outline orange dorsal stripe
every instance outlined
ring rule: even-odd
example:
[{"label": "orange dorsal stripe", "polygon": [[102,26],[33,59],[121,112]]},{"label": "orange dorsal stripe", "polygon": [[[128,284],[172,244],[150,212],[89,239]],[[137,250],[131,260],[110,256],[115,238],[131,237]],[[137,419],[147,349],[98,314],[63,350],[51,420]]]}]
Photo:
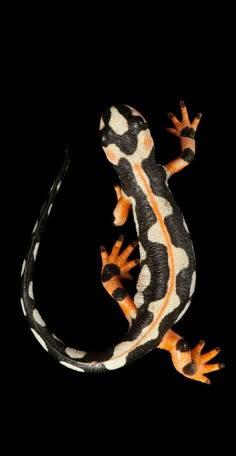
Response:
[{"label": "orange dorsal stripe", "polygon": [[160,225],[166,244],[169,261],[170,274],[167,292],[162,306],[158,313],[151,324],[143,334],[136,341],[133,346],[129,349],[114,357],[111,359],[116,359],[124,355],[139,346],[143,339],[149,334],[159,321],[167,306],[171,295],[174,289],[175,285],[175,264],[174,257],[171,240],[162,215],[159,208],[156,200],[150,187],[149,182],[139,163],[134,164],[134,169],[142,182],[149,203],[153,210]]}]

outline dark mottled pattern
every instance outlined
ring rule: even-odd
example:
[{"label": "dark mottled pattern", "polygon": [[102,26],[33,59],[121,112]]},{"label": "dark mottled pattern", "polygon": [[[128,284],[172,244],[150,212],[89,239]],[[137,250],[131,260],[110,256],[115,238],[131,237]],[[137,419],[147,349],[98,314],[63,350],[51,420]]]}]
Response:
[{"label": "dark mottled pattern", "polygon": [[150,206],[146,196],[138,185],[131,166],[128,160],[122,158],[115,168],[119,175],[123,190],[128,197],[131,196],[135,198],[136,202],[136,214],[138,222],[139,236],[139,240],[147,254],[146,259],[141,264],[141,268],[146,264],[152,275],[152,279],[150,283],[143,293],[144,301],[143,305],[138,310],[138,317],[133,323],[131,328],[124,340],[134,340],[144,327],[150,324],[153,319],[153,312],[145,312],[150,302],[161,299],[164,297],[167,291],[167,285],[169,277],[168,259],[167,250],[164,245],[152,242],[148,240],[148,230],[152,225],[156,223],[156,217],[151,207]]},{"label": "dark mottled pattern", "polygon": [[148,267],[152,274],[152,280],[150,284],[144,292],[144,307],[146,307],[151,301],[161,299],[165,296],[167,289],[167,283],[169,278],[168,257],[166,247],[162,244],[154,243],[148,240],[148,231],[151,226],[156,223],[156,217],[151,207],[150,206],[146,196],[137,184],[136,179],[131,166],[128,160],[122,158],[116,168],[122,183],[122,188],[127,196],[133,196],[136,201],[136,208],[135,208],[139,232],[139,241],[142,245],[147,255],[146,259],[141,264],[141,268],[146,264]]},{"label": "dark mottled pattern", "polygon": [[191,127],[186,127],[182,129],[180,134],[182,137],[186,137],[194,139],[195,137],[195,130]]},{"label": "dark mottled pattern", "polygon": [[142,345],[136,347],[133,351],[128,354],[127,359],[127,363],[128,363],[132,362],[141,357],[145,354],[153,349],[156,345],[155,341],[152,340]]},{"label": "dark mottled pattern", "polygon": [[100,132],[100,138],[102,146],[105,147],[109,146],[109,144],[116,144],[120,149],[123,153],[129,155],[133,154],[136,150],[137,146],[137,136],[141,130],[144,130],[148,128],[148,124],[143,121],[142,117],[134,115],[132,115],[130,108],[124,105],[118,104],[114,106],[127,120],[129,128],[127,132],[122,135],[116,133],[110,128],[109,122],[111,115],[110,107],[103,115],[103,120],[105,125]]},{"label": "dark mottled pattern", "polygon": [[181,158],[188,163],[190,163],[193,159],[195,155],[193,150],[190,148],[186,148],[182,151],[181,156]]},{"label": "dark mottled pattern", "polygon": [[193,361],[189,363],[183,367],[183,373],[187,375],[194,375],[196,371],[196,367],[194,361]]},{"label": "dark mottled pattern", "polygon": [[117,288],[112,294],[112,296],[117,302],[118,300],[118,302],[123,300],[127,295],[128,294],[125,289],[120,287],[121,288]]},{"label": "dark mottled pattern", "polygon": [[184,339],[183,338],[179,340],[176,345],[176,350],[180,351],[181,352],[188,352],[190,349],[188,342]]},{"label": "dark mottled pattern", "polygon": [[173,245],[178,248],[184,249],[187,254],[189,261],[189,266],[179,272],[176,278],[176,291],[181,300],[180,305],[177,310],[174,310],[171,315],[167,316],[170,322],[163,327],[168,329],[172,326],[186,305],[189,301],[189,292],[191,285],[193,272],[196,270],[195,257],[192,242],[189,232],[185,229],[183,216],[178,206],[175,201],[166,181],[166,171],[162,166],[156,163],[154,149],[149,157],[143,161],[143,168],[149,177],[151,188],[154,194],[168,200],[172,207],[173,213],[165,217],[165,223]]},{"label": "dark mottled pattern", "polygon": [[[136,215],[138,222],[137,228],[139,240],[147,254],[147,258],[142,262],[141,267],[146,264],[151,273],[151,284],[143,291],[144,303],[138,310],[138,315],[128,333],[122,341],[136,340],[143,328],[148,326],[153,320],[153,313],[146,310],[150,302],[162,299],[166,295],[169,276],[168,256],[166,247],[162,244],[150,242],[147,237],[149,228],[156,223],[156,217],[147,200],[146,196],[138,185],[132,167],[127,159],[121,159],[115,168],[118,173],[122,187],[126,195],[134,198],[136,202]],[[155,195],[166,198],[172,206],[173,214],[166,217],[165,221],[172,243],[177,247],[184,248],[188,255],[190,262],[188,268],[178,274],[177,281],[177,293],[180,298],[180,305],[161,320],[159,330],[159,335],[155,340],[151,340],[140,346],[127,355],[127,363],[135,360],[158,345],[169,328],[171,328],[189,300],[189,291],[195,263],[191,240],[189,235],[183,225],[183,217],[173,198],[166,182],[166,173],[164,168],[156,163],[154,148],[149,157],[142,162],[143,169],[149,177],[152,190]],[[81,361],[70,359],[65,353],[65,344],[55,339],[47,327],[40,326],[33,318],[32,313],[35,306],[34,300],[28,296],[29,283],[33,280],[34,261],[33,254],[36,243],[40,241],[48,216],[48,210],[56,195],[58,183],[62,180],[69,165],[69,161],[67,157],[55,181],[47,199],[41,211],[38,225],[33,235],[26,259],[26,265],[22,280],[22,294],[29,323],[46,343],[50,354],[60,361],[66,362],[90,372],[101,372],[107,369],[102,363],[112,357],[114,346],[100,353],[94,352],[85,355]],[[111,113],[109,108],[104,114],[103,118],[105,125],[100,133],[103,146],[115,143],[127,156],[135,153],[137,145],[137,136],[140,131],[149,128],[140,116],[133,116],[130,109],[123,105],[116,105],[117,110],[126,117],[129,127],[129,131],[123,135],[117,135],[108,125]],[[116,264],[105,266],[101,280],[106,281],[115,275],[120,275],[120,270]],[[116,300],[122,299],[127,294],[123,288],[119,288],[113,293]],[[194,138],[194,130],[188,127],[182,130],[181,135]],[[195,367],[194,363],[191,363],[184,368],[188,375],[192,375]]]},{"label": "dark mottled pattern", "polygon": [[110,280],[113,276],[120,276],[120,268],[115,264],[111,263],[107,265],[103,268],[103,269],[101,277],[102,281],[102,282],[106,282]]}]

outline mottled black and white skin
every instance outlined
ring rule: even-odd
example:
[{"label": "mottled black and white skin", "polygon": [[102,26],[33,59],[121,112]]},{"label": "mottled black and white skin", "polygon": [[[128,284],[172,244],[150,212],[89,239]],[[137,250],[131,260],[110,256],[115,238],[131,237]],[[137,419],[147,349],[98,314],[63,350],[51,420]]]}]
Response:
[{"label": "mottled black and white skin", "polygon": [[[81,372],[101,372],[120,368],[141,357],[151,350],[158,347],[170,351],[175,368],[187,377],[207,383],[211,382],[204,374],[223,367],[222,363],[207,364],[219,351],[218,347],[207,354],[200,354],[205,342],[200,341],[195,349],[191,351],[186,340],[174,333],[171,328],[183,315],[188,308],[195,288],[196,276],[195,257],[191,238],[183,216],[169,188],[168,181],[171,176],[189,164],[195,155],[195,134],[201,115],[196,116],[194,121],[190,123],[185,103],[181,102],[182,121],[179,121],[172,113],[168,114],[174,126],[168,130],[180,139],[181,152],[176,159],[164,166],[156,162],[154,143],[147,122],[140,113],[130,106],[120,104],[109,107],[104,113],[100,122],[100,140],[105,153],[119,176],[120,186],[116,186],[118,203],[114,211],[114,223],[119,226],[124,224],[131,208],[136,228],[140,259],[128,261],[128,257],[136,245],[136,241],[121,252],[123,238],[119,236],[109,256],[104,246],[101,248],[102,268],[101,276],[103,285],[109,294],[117,301],[129,323],[129,329],[119,344],[99,353],[90,353],[67,346],[50,331],[40,314],[33,294],[33,272],[41,237],[53,204],[69,165],[70,159],[68,151],[63,165],[51,189],[33,230],[31,244],[23,262],[22,271],[21,301],[23,312],[35,337],[44,348],[63,365]],[[129,270],[140,262],[140,271],[134,297],[129,296],[122,283],[123,279],[130,278]]]}]

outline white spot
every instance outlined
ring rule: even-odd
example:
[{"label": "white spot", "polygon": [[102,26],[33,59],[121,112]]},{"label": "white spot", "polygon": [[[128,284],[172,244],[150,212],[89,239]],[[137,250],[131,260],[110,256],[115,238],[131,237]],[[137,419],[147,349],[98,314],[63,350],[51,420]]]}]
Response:
[{"label": "white spot", "polygon": [[71,358],[83,358],[86,354],[86,352],[84,351],[82,351],[68,347],[65,349],[65,353]]},{"label": "white spot", "polygon": [[166,245],[165,231],[164,231],[160,222],[162,220],[173,213],[173,210],[171,205],[168,200],[162,197],[159,197],[155,196],[156,205],[157,205],[158,211],[156,214],[158,220],[158,216],[161,220],[159,220],[150,227],[148,231],[148,239],[152,242],[157,242]]},{"label": "white spot", "polygon": [[51,203],[48,209],[48,216],[50,213],[52,208],[52,204]]},{"label": "white spot", "polygon": [[33,312],[33,317],[34,319],[40,326],[45,327],[46,325],[40,314],[37,309],[34,309]]},{"label": "white spot", "polygon": [[120,114],[118,110],[114,107],[112,107],[111,110],[111,117],[109,121],[109,125],[112,129],[113,131],[119,135],[122,135],[127,132],[129,128],[127,120],[122,114]]},{"label": "white spot", "polygon": [[103,129],[105,125],[103,119],[103,118],[100,119],[99,130]]},{"label": "white spot", "polygon": [[159,210],[161,213],[163,218],[172,214],[173,213],[173,209],[169,201],[166,199],[165,198],[156,196],[155,199],[156,199]]},{"label": "white spot", "polygon": [[141,259],[141,261],[145,260],[147,255],[146,252],[141,243],[139,243],[140,261]]},{"label": "white spot", "polygon": [[52,334],[53,338],[58,341],[62,343],[63,343],[53,332]]},{"label": "white spot", "polygon": [[79,371],[80,372],[84,372],[84,369],[81,368],[66,362],[62,361],[60,361],[60,365],[61,364],[73,370]]},{"label": "white spot", "polygon": [[34,259],[35,262],[37,256],[39,245],[41,243],[37,242],[35,245],[33,253]]},{"label": "white spot", "polygon": [[134,343],[133,341],[126,341],[128,342],[123,342],[117,345],[114,350],[113,355],[111,359],[103,363],[108,370],[112,370],[117,369],[125,365],[126,363],[126,357],[129,353]]},{"label": "white spot", "polygon": [[[180,299],[179,297],[174,290],[171,295],[165,309],[164,310],[160,320],[162,320],[164,316],[171,312],[178,307],[180,303]],[[167,298],[163,297],[165,298],[155,301],[153,301],[149,304],[148,309],[150,311],[154,314],[154,316],[158,314],[162,308],[166,303],[165,300]]]},{"label": "white spot", "polygon": [[30,298],[33,299],[34,299],[33,287],[33,283],[32,280],[29,284],[28,293]]},{"label": "white spot", "polygon": [[155,243],[156,242],[160,243],[165,245],[166,243],[165,236],[164,238],[164,233],[158,221],[149,228],[147,235],[148,236],[148,240]]},{"label": "white spot", "polygon": [[20,300],[22,308],[22,309],[24,316],[26,316],[26,312],[23,299],[21,298]]},{"label": "white spot", "polygon": [[175,323],[177,323],[182,317],[188,309],[191,303],[191,300],[189,301],[188,302],[182,311],[179,315]]},{"label": "white spot", "polygon": [[192,278],[190,290],[190,296],[191,298],[193,294],[195,289],[196,281],[196,271],[194,271],[192,275]]},{"label": "white spot", "polygon": [[189,231],[188,227],[184,218],[183,219],[183,225],[186,231],[189,233]]},{"label": "white spot", "polygon": [[134,302],[137,308],[141,307],[144,303],[144,297],[142,293],[141,292],[137,292],[134,297]]},{"label": "white spot", "polygon": [[151,274],[149,269],[147,265],[145,264],[144,264],[140,272],[137,283],[136,287],[138,292],[142,292],[147,288],[150,283],[151,278]]},{"label": "white spot", "polygon": [[175,260],[176,275],[183,269],[188,267],[189,263],[189,259],[185,250],[181,248],[179,248],[172,246],[173,251]]},{"label": "white spot", "polygon": [[32,233],[34,233],[36,230],[38,225],[38,221],[36,221],[36,222],[33,229]]},{"label": "white spot", "polygon": [[108,160],[112,163],[112,164],[117,165],[121,157],[125,156],[124,155],[119,148],[115,144],[111,144],[107,147],[103,147],[104,150]]},{"label": "white spot", "polygon": [[48,351],[48,350],[47,346],[45,342],[39,334],[32,328],[30,328],[34,335],[37,340],[46,351]]},{"label": "white spot", "polygon": [[58,185],[57,183],[57,187],[56,189],[58,192],[61,186],[62,182],[62,181],[59,181]]},{"label": "white spot", "polygon": [[22,264],[21,275],[22,276],[24,272],[26,263],[25,259]]}]

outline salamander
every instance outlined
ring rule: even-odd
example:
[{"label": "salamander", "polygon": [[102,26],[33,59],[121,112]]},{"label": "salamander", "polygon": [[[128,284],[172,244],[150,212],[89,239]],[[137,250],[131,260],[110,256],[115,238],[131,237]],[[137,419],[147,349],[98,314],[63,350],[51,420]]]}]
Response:
[{"label": "salamander", "polygon": [[[154,142],[147,121],[136,109],[124,104],[116,104],[106,109],[100,120],[99,133],[101,144],[107,158],[118,174],[119,184],[115,186],[117,202],[113,215],[115,225],[119,227],[125,224],[131,209],[138,239],[127,246],[123,247],[124,236],[120,234],[109,254],[104,246],[101,247],[101,280],[105,289],[120,307],[128,323],[127,332],[119,343],[99,352],[88,352],[68,346],[52,333],[41,316],[35,301],[33,286],[33,273],[41,238],[55,198],[59,190],[70,163],[70,154],[67,148],[64,162],[53,184],[33,230],[29,248],[23,262],[21,274],[21,305],[32,332],[42,347],[62,365],[80,372],[96,373],[109,371],[123,367],[136,360],[155,348],[163,349],[169,352],[175,369],[187,378],[209,384],[211,380],[206,375],[225,366],[221,363],[209,363],[221,350],[217,347],[206,353],[202,353],[205,342],[202,340],[191,350],[187,340],[173,331],[173,326],[184,314],[190,305],[195,288],[196,278],[196,266],[194,250],[190,234],[183,216],[169,188],[168,182],[171,176],[180,171],[191,163],[195,155],[195,134],[201,118],[201,112],[190,122],[185,102],[180,101],[181,121],[172,113],[168,114],[173,126],[166,129],[180,140],[180,154],[164,166],[156,161]],[[140,269],[133,299],[123,285],[123,281],[132,277],[130,272],[137,264]],[[139,254],[137,259],[130,259],[131,254],[138,244]]]}]

